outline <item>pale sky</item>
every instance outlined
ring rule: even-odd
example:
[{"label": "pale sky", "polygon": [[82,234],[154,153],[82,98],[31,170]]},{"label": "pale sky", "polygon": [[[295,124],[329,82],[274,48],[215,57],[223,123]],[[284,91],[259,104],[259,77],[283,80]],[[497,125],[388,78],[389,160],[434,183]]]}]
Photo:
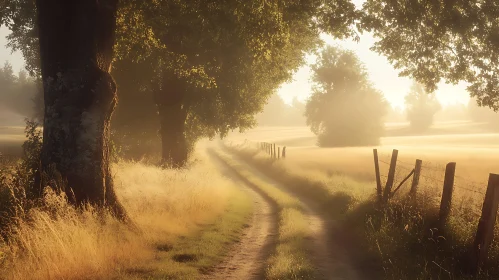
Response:
[{"label": "pale sky", "polygon": [[10,49],[6,47],[7,41],[5,37],[11,32],[5,27],[1,25],[0,30],[0,66],[4,67],[3,66],[4,62],[9,61],[12,65],[15,73],[24,68],[24,60],[21,54],[18,52],[11,54],[11,50]]},{"label": "pale sky", "polygon": [[[375,41],[371,34],[365,33],[360,36],[360,41],[357,43],[351,40],[339,41],[323,33],[322,39],[329,45],[337,45],[343,48],[355,51],[358,56],[367,68],[371,81],[377,89],[381,91],[388,102],[395,107],[404,108],[404,98],[407,94],[412,83],[411,79],[398,76],[398,71],[393,68],[386,58],[374,52],[369,50]],[[307,99],[311,93],[311,85],[309,81],[311,77],[310,66],[303,66],[294,74],[294,81],[282,85],[277,93],[288,103],[295,97],[303,101]],[[469,94],[466,90],[466,86],[463,82],[457,85],[452,85],[441,82],[438,86],[436,93],[436,97],[444,107],[451,104],[460,103],[467,104],[469,99]],[[364,0],[353,0],[359,9]],[[312,56],[308,56],[308,63],[312,63],[316,60]]]},{"label": "pale sky", "polygon": [[[369,74],[369,78],[376,88],[382,92],[388,102],[395,107],[404,108],[404,97],[408,92],[412,83],[411,78],[401,77],[398,76],[398,71],[393,68],[385,57],[378,54],[368,49],[373,45],[375,39],[369,34],[363,34],[358,43],[351,40],[339,41],[325,34],[321,38],[329,45],[335,45],[346,49],[353,50],[364,64]],[[303,101],[307,99],[311,93],[311,84],[309,80],[311,77],[311,71],[308,65],[300,68],[295,74],[292,82],[282,85],[277,92],[288,104],[295,97]],[[444,107],[453,104],[458,103],[467,104],[469,99],[469,94],[466,90],[466,86],[463,82],[457,85],[452,85],[441,82],[435,94],[437,98]],[[315,56],[310,55],[307,59],[308,63],[313,64],[315,60]]]},{"label": "pale sky", "polygon": [[[404,108],[404,97],[408,93],[411,83],[411,79],[399,77],[398,72],[390,64],[385,57],[381,56],[376,53],[368,49],[373,45],[374,39],[370,34],[363,34],[359,43],[349,40],[341,41],[333,39],[329,36],[325,34],[321,37],[329,45],[337,45],[341,47],[355,51],[368,70],[370,78],[375,87],[383,93],[388,102],[395,107]],[[292,82],[284,84],[279,88],[278,93],[287,103],[291,103],[292,99],[295,97],[303,101],[307,99],[311,93],[311,85],[309,81],[311,77],[310,67],[307,65],[300,68],[295,74]],[[456,103],[468,104],[469,95],[465,88],[464,83],[457,85],[449,85],[442,82],[436,92],[436,97],[443,106]],[[9,32],[5,27],[0,27],[0,64],[2,65],[7,59],[12,65],[16,73],[24,67],[24,61],[21,53],[11,53],[11,50],[5,47],[7,42],[5,38]],[[307,58],[308,63],[311,64],[315,61],[315,56],[309,55]]]}]

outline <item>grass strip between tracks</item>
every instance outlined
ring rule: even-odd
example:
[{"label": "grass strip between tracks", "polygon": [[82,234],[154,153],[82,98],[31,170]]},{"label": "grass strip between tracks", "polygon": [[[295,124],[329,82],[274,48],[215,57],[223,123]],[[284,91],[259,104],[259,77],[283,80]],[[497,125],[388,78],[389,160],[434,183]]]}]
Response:
[{"label": "grass strip between tracks", "polygon": [[316,271],[307,255],[305,243],[306,243],[306,237],[309,232],[306,215],[305,216],[303,206],[299,200],[278,188],[278,187],[259,177],[248,169],[246,165],[235,159],[222,150],[216,150],[217,155],[249,184],[257,188],[277,204],[278,214],[278,235],[276,247],[274,252],[269,259],[266,271],[266,279],[312,279],[316,278]]}]

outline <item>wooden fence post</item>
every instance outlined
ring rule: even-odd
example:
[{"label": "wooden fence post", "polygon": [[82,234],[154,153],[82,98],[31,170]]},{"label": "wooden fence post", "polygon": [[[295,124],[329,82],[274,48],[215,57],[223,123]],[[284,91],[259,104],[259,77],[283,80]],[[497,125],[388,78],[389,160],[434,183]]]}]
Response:
[{"label": "wooden fence post", "polygon": [[280,159],[281,153],[280,147],[278,147],[278,151],[277,156],[278,154],[278,159]]},{"label": "wooden fence post", "polygon": [[285,158],[286,156],[286,146],[284,146],[282,152],[282,158]]},{"label": "wooden fence post", "polygon": [[422,160],[418,159],[416,159],[415,167],[414,172],[413,178],[411,186],[410,193],[411,196],[415,196],[417,191],[417,189],[419,182],[420,175],[422,164]]},{"label": "wooden fence post", "polygon": [[391,189],[393,185],[397,160],[398,154],[398,150],[394,149],[393,148],[392,154],[389,171],[387,180],[384,192],[384,195],[383,200],[385,203],[388,202],[389,196],[390,198]]},{"label": "wooden fence post", "polygon": [[452,197],[454,182],[456,163],[455,162],[451,162],[446,165],[444,184],[440,207],[439,218],[440,229],[446,224],[451,208]]},{"label": "wooden fence post", "polygon": [[277,158],[276,153],[276,145],[274,142],[273,147],[273,158]]},{"label": "wooden fence post", "polygon": [[497,214],[499,202],[499,174],[489,174],[489,179],[481,214],[479,221],[476,235],[471,254],[470,268],[474,273],[478,272],[480,267],[487,258],[489,247],[493,238],[493,232]]},{"label": "wooden fence post", "polygon": [[373,149],[374,161],[375,168],[375,172],[377,188],[377,194],[378,202],[381,202],[382,200],[382,190],[380,174],[378,156],[377,149]]}]

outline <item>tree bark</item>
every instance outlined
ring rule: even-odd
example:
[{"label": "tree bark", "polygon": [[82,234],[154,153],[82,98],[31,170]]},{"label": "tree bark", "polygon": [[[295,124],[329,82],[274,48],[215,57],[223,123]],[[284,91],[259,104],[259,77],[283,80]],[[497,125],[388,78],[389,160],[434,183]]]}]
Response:
[{"label": "tree bark", "polygon": [[168,167],[179,168],[184,167],[187,162],[189,153],[189,148],[185,132],[185,125],[187,114],[187,109],[184,103],[184,99],[186,88],[186,82],[172,73],[165,73],[163,78],[161,90],[156,91],[156,101],[158,108],[160,120],[160,132],[162,140],[162,164]]},{"label": "tree bark", "polygon": [[[117,102],[116,86],[110,72],[115,39],[117,0],[36,0],[37,5],[42,78],[44,83],[44,94],[45,112],[40,173],[44,173],[54,167],[66,183],[65,186],[57,186],[67,193],[69,201],[77,205],[88,203],[109,208],[119,218],[126,219],[126,213],[117,200],[110,170],[109,156],[110,118]],[[43,185],[39,185],[41,193]]]}]

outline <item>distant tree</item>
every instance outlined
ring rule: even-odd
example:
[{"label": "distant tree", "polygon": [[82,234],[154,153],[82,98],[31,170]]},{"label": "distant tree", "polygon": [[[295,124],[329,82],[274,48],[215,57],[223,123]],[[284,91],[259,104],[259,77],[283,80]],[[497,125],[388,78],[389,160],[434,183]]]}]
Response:
[{"label": "distant tree", "polygon": [[306,120],[305,115],[306,105],[305,103],[300,101],[295,97],[294,97],[292,101],[291,105],[287,111],[286,117],[286,121],[287,125],[294,126],[306,126]]},{"label": "distant tree", "polygon": [[385,116],[384,117],[384,121],[387,122],[404,122],[406,121],[406,117],[403,110],[399,108],[392,106],[387,106],[387,112]]},{"label": "distant tree", "polygon": [[3,111],[8,111],[24,117],[31,118],[37,117],[35,110],[35,105],[34,101],[37,96],[38,90],[38,85],[35,80],[27,75],[26,71],[21,70],[16,77],[11,66],[7,61],[0,70],[0,109]]},{"label": "distant tree", "polygon": [[161,140],[158,136],[158,132],[160,127],[157,109],[151,87],[151,81],[155,72],[150,66],[150,61],[145,61],[135,62],[130,59],[126,58],[115,62],[113,66],[113,76],[117,84],[119,102],[111,120],[112,139],[115,145],[120,148],[121,156],[127,159],[138,160],[148,157],[156,157],[161,148],[160,144]]},{"label": "distant tree", "polygon": [[476,98],[479,105],[488,106],[495,109],[499,109],[499,31],[499,1],[493,0],[477,0],[473,1],[461,0],[451,1],[445,0],[425,1],[421,0],[405,1],[379,0],[366,0],[363,5],[363,16],[361,24],[362,29],[372,32],[377,41],[372,49],[381,54],[385,55],[394,67],[401,70],[400,75],[414,78],[417,82],[422,83],[429,92],[433,92],[441,80],[445,80],[451,83],[462,81],[469,83],[468,90],[472,97]]},{"label": "distant tree", "polygon": [[436,112],[441,108],[440,104],[436,98],[434,93],[427,93],[425,90],[423,85],[417,83],[413,83],[410,90],[409,94],[405,98],[407,120],[409,121],[412,128],[417,131],[423,131],[429,128],[433,123]]},{"label": "distant tree", "polygon": [[291,105],[286,104],[282,98],[277,94],[273,94],[270,98],[267,103],[264,107],[262,112],[256,115],[258,125],[263,126],[305,126],[305,119],[304,115],[305,109],[305,104],[301,102],[294,98]]},{"label": "distant tree", "polygon": [[[458,121],[469,120],[470,118],[469,114],[468,113],[467,106],[461,103],[457,103],[455,104],[449,105],[445,107],[438,111],[435,115],[435,121]],[[494,112],[489,108],[483,108],[488,110]]]},{"label": "distant tree", "polygon": [[350,146],[373,145],[378,144],[380,137],[383,133],[383,117],[388,107],[380,92],[373,88],[368,79],[368,75],[362,64],[353,52],[333,47],[328,47],[320,53],[317,63],[312,66],[313,74],[313,92],[306,105],[306,112],[307,124],[318,137],[318,145],[323,146]]},{"label": "distant tree", "polygon": [[8,103],[8,99],[11,95],[14,90],[16,82],[17,82],[17,78],[14,74],[13,69],[11,64],[7,62],[5,62],[3,67],[0,70],[0,106],[4,106],[5,108]]},{"label": "distant tree", "polygon": [[256,115],[256,119],[259,125],[270,126],[277,126],[283,123],[283,114],[286,109],[287,105],[285,104],[283,99],[276,93],[272,94],[263,108],[262,112]]}]

